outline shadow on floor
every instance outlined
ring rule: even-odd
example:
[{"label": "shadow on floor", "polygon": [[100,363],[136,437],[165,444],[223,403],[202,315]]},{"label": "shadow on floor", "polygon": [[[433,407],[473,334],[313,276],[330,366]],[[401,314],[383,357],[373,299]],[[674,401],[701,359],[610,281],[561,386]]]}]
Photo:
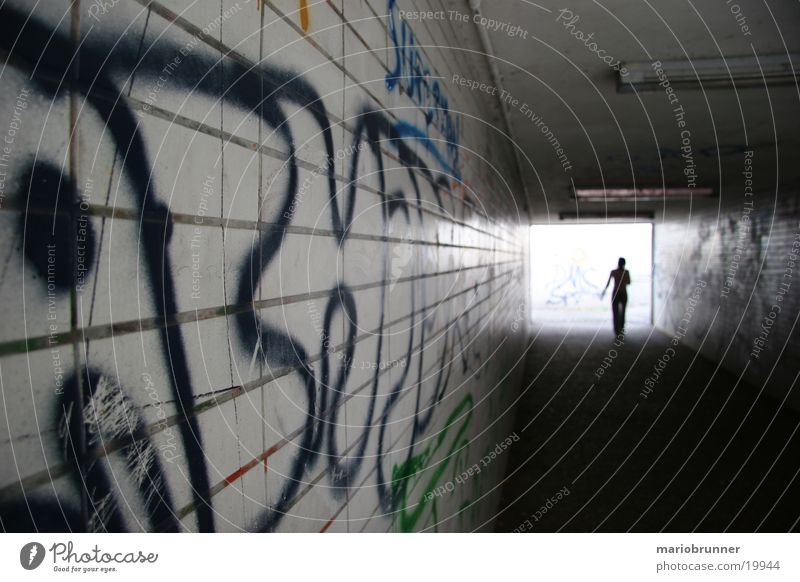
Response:
[{"label": "shadow on floor", "polygon": [[[797,531],[800,518],[800,415],[759,394],[759,388],[737,382],[737,377],[680,345],[648,395],[645,382],[669,345],[670,338],[648,326],[631,329],[620,347],[605,326],[546,326],[539,328],[528,358],[526,380],[518,407],[516,429],[521,438],[511,451],[495,530],[505,532],[517,529],[538,532],[636,531],[641,532],[676,531]],[[595,375],[605,359],[608,366],[601,375]]]}]

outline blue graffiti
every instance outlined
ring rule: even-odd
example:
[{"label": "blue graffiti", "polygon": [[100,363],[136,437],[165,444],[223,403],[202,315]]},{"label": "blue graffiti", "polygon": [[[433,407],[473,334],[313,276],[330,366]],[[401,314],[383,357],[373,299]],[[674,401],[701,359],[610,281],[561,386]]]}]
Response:
[{"label": "blue graffiti", "polygon": [[413,124],[403,121],[396,121],[395,128],[400,138],[407,139],[414,139],[419,141],[437,162],[440,166],[442,171],[460,181],[461,176],[457,167],[452,166],[450,162],[446,160],[435,143],[428,135]]},{"label": "blue graffiti", "polygon": [[407,22],[402,19],[397,8],[396,0],[388,0],[387,8],[389,33],[394,47],[395,62],[394,67],[386,76],[386,85],[389,92],[399,89],[407,94],[411,100],[425,111],[426,125],[435,127],[443,136],[446,142],[449,162],[442,165],[451,168],[459,168],[459,144],[460,122],[450,112],[448,99],[437,80],[431,78],[431,70],[417,44],[416,37]]},{"label": "blue graffiti", "polygon": [[549,285],[549,296],[547,300],[547,305],[578,305],[587,295],[596,299],[600,292],[600,288],[589,281],[588,278],[589,271],[578,265],[569,265],[567,272],[560,270]]}]

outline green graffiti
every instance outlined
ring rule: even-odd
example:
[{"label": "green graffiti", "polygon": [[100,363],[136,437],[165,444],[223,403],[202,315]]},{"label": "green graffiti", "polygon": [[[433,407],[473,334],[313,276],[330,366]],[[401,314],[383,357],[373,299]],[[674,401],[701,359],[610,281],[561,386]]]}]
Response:
[{"label": "green graffiti", "polygon": [[[432,513],[436,516],[436,499],[424,494],[433,491],[446,471],[451,459],[467,446],[469,441],[464,436],[469,424],[472,414],[473,399],[471,395],[467,395],[450,414],[445,425],[439,433],[436,440],[420,452],[401,464],[393,466],[392,475],[392,493],[400,508],[399,517],[399,530],[405,532],[413,531],[430,501]],[[415,504],[413,510],[409,512],[408,494],[412,479],[422,472],[429,466],[429,462],[440,449],[445,441],[452,426],[459,422],[458,429],[451,442],[445,458],[438,462],[435,470],[429,479],[419,502]],[[435,520],[434,525],[439,521]]]}]

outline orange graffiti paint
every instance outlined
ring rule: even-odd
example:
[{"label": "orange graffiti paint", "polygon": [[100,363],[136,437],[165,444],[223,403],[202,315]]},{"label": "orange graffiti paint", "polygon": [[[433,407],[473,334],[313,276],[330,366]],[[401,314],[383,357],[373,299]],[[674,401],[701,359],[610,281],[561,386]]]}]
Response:
[{"label": "orange graffiti paint", "polygon": [[301,26],[304,32],[308,32],[309,28],[309,13],[307,0],[299,0],[299,5]]}]

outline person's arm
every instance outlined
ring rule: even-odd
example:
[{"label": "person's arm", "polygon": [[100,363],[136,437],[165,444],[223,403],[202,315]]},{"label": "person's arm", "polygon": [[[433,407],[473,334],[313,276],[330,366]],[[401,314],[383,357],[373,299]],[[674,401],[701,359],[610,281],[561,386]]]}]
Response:
[{"label": "person's arm", "polygon": [[613,276],[612,272],[610,274],[608,279],[606,285],[600,295],[601,300],[602,299],[611,281]]}]

